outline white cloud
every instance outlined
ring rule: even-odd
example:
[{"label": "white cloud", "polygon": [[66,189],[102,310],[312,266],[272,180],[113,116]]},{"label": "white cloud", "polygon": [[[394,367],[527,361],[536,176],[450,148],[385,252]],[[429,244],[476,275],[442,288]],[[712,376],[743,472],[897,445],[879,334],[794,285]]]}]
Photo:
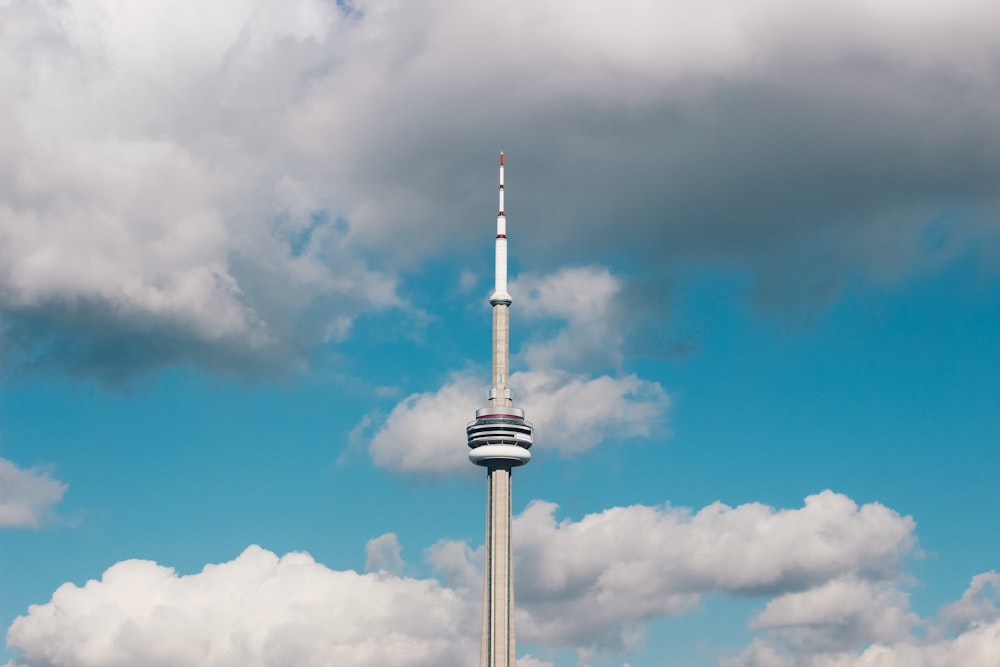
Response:
[{"label": "white cloud", "polygon": [[872,581],[850,576],[830,581],[810,590],[786,594],[768,602],[764,610],[751,622],[750,629],[770,631],[772,640],[802,652],[827,652],[847,649],[876,642],[895,642],[908,638],[910,632],[919,622],[918,616],[910,611],[908,596],[897,588],[898,581]]},{"label": "white cloud", "polygon": [[517,664],[520,667],[554,667],[553,663],[530,655],[526,655],[517,658]]},{"label": "white cloud", "polygon": [[378,667],[464,666],[478,654],[478,614],[474,613],[475,604],[462,594],[431,581],[402,578],[383,573],[365,575],[329,569],[302,552],[281,556],[253,546],[230,562],[207,566],[199,573],[180,577],[171,569],[149,561],[125,560],[108,569],[99,581],[89,581],[83,588],[68,583],[61,586],[47,603],[30,607],[27,615],[16,618],[8,632],[8,645],[21,652],[14,664],[35,667],[112,667],[116,665],[161,665],[165,667],[249,667],[273,665],[350,665]]},{"label": "white cloud", "polygon": [[1000,617],[1000,610],[997,606],[1000,601],[1000,575],[995,570],[973,576],[968,588],[963,594],[960,599],[944,608],[938,616],[930,634],[935,639],[951,634],[959,634],[966,631],[974,625],[997,621]]},{"label": "white cloud", "polygon": [[622,289],[621,281],[605,267],[595,266],[580,267],[566,267],[554,273],[543,275],[528,273],[520,275],[511,285],[517,287],[519,307],[529,316],[558,317],[578,325],[590,323],[594,320],[599,320],[608,313],[616,296]]},{"label": "white cloud", "polygon": [[466,542],[455,540],[440,540],[426,550],[427,561],[449,586],[474,590],[483,580],[483,546],[473,551]]},{"label": "white cloud", "polygon": [[[802,508],[778,510],[756,503],[730,507],[717,502],[696,512],[683,508],[642,506],[616,507],[572,521],[556,521],[554,504],[536,501],[514,520],[514,532],[520,639],[555,646],[599,646],[622,650],[641,640],[643,622],[653,618],[679,615],[696,606],[704,595],[718,591],[741,596],[801,593],[821,599],[836,591],[838,581],[864,578],[878,587],[899,577],[902,561],[914,544],[912,520],[876,503],[858,506],[848,497],[828,491],[806,498]],[[456,560],[464,555],[471,561],[474,552],[449,544],[447,564],[451,572],[459,570]],[[791,615],[789,599],[764,614],[761,624]],[[883,592],[888,603],[896,601],[893,592]],[[835,623],[832,611],[823,618]]]},{"label": "white cloud", "polygon": [[[620,361],[622,337],[620,322],[610,315],[618,310],[615,299],[623,284],[604,267],[565,268],[548,275],[523,277],[512,290],[526,292],[526,298],[514,297],[529,318],[551,318],[562,323],[554,335],[539,337],[526,344],[515,360],[525,363],[530,370],[512,373],[509,379],[516,405],[523,406],[535,428],[535,441],[549,450],[568,457],[591,449],[607,438],[650,437],[661,432],[670,398],[659,383],[641,379],[633,374],[616,377],[602,375],[597,377],[555,369],[555,364],[589,368],[599,359]],[[411,395],[395,406],[371,440],[370,452],[376,465],[402,471],[440,473],[470,470],[465,451],[456,445],[462,440],[461,425],[473,420],[475,409],[486,405],[486,388],[483,382],[467,374],[455,375],[437,391]]]},{"label": "white cloud", "polygon": [[369,451],[375,464],[392,470],[414,472],[442,473],[472,469],[465,444],[464,425],[474,418],[475,409],[485,402],[485,388],[471,376],[456,376],[438,391],[411,395],[395,406],[381,427],[371,440]]},{"label": "white cloud", "polygon": [[365,548],[367,558],[365,568],[369,572],[386,572],[394,574],[401,574],[404,565],[401,555],[401,548],[397,536],[393,533],[386,533],[368,541]]},{"label": "white cloud", "polygon": [[536,442],[566,457],[592,449],[606,439],[637,436],[649,437],[655,434],[669,405],[667,394],[658,383],[639,379],[635,374],[616,378],[607,375],[594,378],[555,371],[529,371],[511,375],[511,384],[516,388],[519,403],[530,409],[529,418],[534,421]]},{"label": "white cloud", "polygon": [[[777,509],[758,504],[729,507],[716,503],[696,511],[668,506],[616,507],[575,520],[556,520],[554,504],[535,501],[514,520],[519,640],[524,644],[576,649],[582,662],[592,661],[597,649],[626,650],[641,641],[646,620],[685,613],[709,593],[775,597],[752,623],[764,636],[727,664],[746,667],[870,665],[900,667],[914,656],[926,656],[932,667],[973,664],[995,651],[998,626],[993,608],[975,604],[979,618],[966,613],[961,633],[921,645],[906,634],[914,622],[903,594],[892,588],[913,545],[913,521],[877,503],[859,506],[844,496],[827,491],[807,498],[802,508]],[[389,532],[367,544],[369,574],[332,570],[297,552],[280,557],[254,545],[234,560],[185,576],[149,561],[125,560],[108,569],[99,581],[61,586],[46,604],[34,605],[10,626],[7,643],[18,653],[16,667],[110,667],[123,664],[224,667],[282,664],[340,664],[405,666],[466,664],[478,649],[482,553],[463,542],[443,540],[426,550],[426,558],[448,583],[400,577],[392,572],[402,566],[398,540]],[[857,654],[831,641],[880,642]],[[989,576],[975,580],[963,600],[979,597]],[[526,655],[527,664],[551,665],[543,659]]]},{"label": "white cloud", "polygon": [[976,624],[954,638],[943,639],[922,643],[914,639],[892,644],[874,644],[860,653],[850,652],[814,655],[788,654],[777,651],[772,644],[756,640],[736,659],[721,661],[723,667],[958,667],[994,665],[1000,663],[1000,622]]},{"label": "white cloud", "polygon": [[555,318],[565,323],[555,336],[548,339],[530,341],[522,349],[519,356],[532,369],[591,367],[609,364],[616,365],[621,364],[624,315],[616,302],[623,289],[622,281],[605,267],[590,266],[565,268],[547,275],[524,274],[511,284],[511,292],[516,298],[516,312],[528,318]]},{"label": "white cloud", "polygon": [[61,499],[69,486],[53,478],[43,469],[38,467],[23,469],[7,459],[0,458],[0,527],[20,527],[37,528],[52,516],[54,507]]},{"label": "white cloud", "polygon": [[[658,427],[669,404],[667,396],[659,384],[642,380],[633,375],[617,378],[606,376],[594,378],[555,371],[532,371],[512,374],[510,381],[514,388],[516,405],[525,406],[536,430],[536,442],[547,449],[568,456],[591,449],[607,437],[651,436]],[[398,471],[441,474],[474,470],[468,460],[463,426],[474,418],[476,409],[486,405],[486,389],[482,381],[467,375],[457,375],[437,391],[411,395],[395,406],[371,440],[369,450],[375,465]]]},{"label": "white cloud", "polygon": [[848,656],[832,658],[826,664],[832,667],[911,667],[916,664],[925,667],[966,667],[972,665],[991,665],[1000,663],[1000,622],[994,621],[990,623],[981,623],[975,625],[956,637],[923,644],[910,644],[902,643],[889,646],[878,645],[868,648],[859,657]]},{"label": "white cloud", "polygon": [[[764,637],[756,638],[738,657],[720,662],[726,667],[914,667],[960,667],[997,664],[1000,660],[1000,610],[985,589],[996,584],[996,573],[990,572],[974,576],[969,587],[958,601],[947,606],[934,618],[922,621],[910,611],[906,595],[882,583],[859,583],[834,582],[809,600],[810,592],[789,595],[771,602],[752,624],[753,628],[767,630]],[[928,639],[920,639],[909,631],[919,625],[931,627]]]}]

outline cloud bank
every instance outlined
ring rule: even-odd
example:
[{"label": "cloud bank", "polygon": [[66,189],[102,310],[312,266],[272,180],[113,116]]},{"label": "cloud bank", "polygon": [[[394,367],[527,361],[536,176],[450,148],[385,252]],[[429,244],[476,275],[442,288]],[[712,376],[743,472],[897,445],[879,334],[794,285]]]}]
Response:
[{"label": "cloud bank", "polygon": [[[767,603],[749,623],[758,636],[739,656],[719,659],[727,667],[899,667],[916,664],[945,667],[996,662],[1000,629],[996,572],[977,575],[961,598],[930,619],[919,619],[909,607],[903,563],[915,544],[913,520],[877,503],[858,505],[846,496],[828,491],[806,498],[801,508],[779,509],[753,503],[732,507],[717,503],[695,510],[664,505],[616,507],[575,520],[557,520],[554,504],[535,501],[514,522],[520,645],[534,647],[529,664],[550,665],[546,651],[570,648],[587,655],[621,655],[640,642],[645,621],[685,614],[712,593],[759,598]],[[482,548],[444,540],[427,549],[426,558],[445,580],[405,578],[391,571],[404,567],[395,535],[388,533],[367,543],[370,574],[332,570],[300,552],[279,556],[253,545],[234,559],[186,576],[150,561],[124,560],[82,587],[67,582],[46,603],[31,606],[7,631],[8,645],[21,654],[10,667],[111,667],[124,664],[155,664],[163,667],[348,664],[406,666],[467,664],[478,652]],[[932,627],[925,640],[913,631]]]},{"label": "cloud bank", "polygon": [[[859,506],[846,496],[828,491],[806,498],[802,508],[778,510],[758,503],[729,507],[717,502],[696,512],[684,508],[642,506],[616,507],[572,521],[555,519],[556,504],[535,501],[513,522],[520,625],[519,637],[551,646],[597,646],[618,651],[631,647],[642,635],[642,624],[649,619],[683,614],[695,607],[706,594],[723,593],[740,596],[824,595],[824,590],[847,576],[872,585],[890,586],[902,572],[903,560],[915,544],[913,520],[877,503]],[[441,547],[435,552],[447,573],[461,572],[456,561],[471,550]],[[774,622],[789,605],[787,601],[766,612],[759,621],[763,625]]]},{"label": "cloud bank", "polygon": [[[278,3],[237,0],[208,8],[156,0],[139,9],[104,0],[45,3],[15,0],[0,7],[0,80],[9,102],[0,112],[0,268],[0,322],[7,365],[115,379],[172,363],[228,372],[301,368],[318,345],[348,336],[358,316],[400,304],[396,286],[407,271],[451,248],[473,248],[492,223],[493,156],[499,147],[507,150],[512,251],[528,266],[627,260],[658,285],[677,267],[706,262],[750,272],[761,304],[825,303],[852,277],[885,284],[937,266],[975,246],[984,263],[999,261],[998,210],[1000,92],[996,83],[998,8],[988,0],[949,2],[786,2],[620,3],[613,11],[595,0],[573,4],[516,0],[501,7],[440,0],[394,3],[366,0],[344,5],[311,0]],[[536,364],[566,356],[555,347],[535,349]]]}]

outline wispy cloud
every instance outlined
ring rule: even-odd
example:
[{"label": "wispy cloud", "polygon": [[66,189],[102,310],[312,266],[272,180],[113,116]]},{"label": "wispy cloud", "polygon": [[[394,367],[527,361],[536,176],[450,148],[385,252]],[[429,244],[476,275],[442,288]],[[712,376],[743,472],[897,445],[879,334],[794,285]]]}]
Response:
[{"label": "wispy cloud", "polygon": [[53,517],[55,507],[60,501],[68,488],[66,484],[51,477],[47,470],[41,467],[21,468],[9,460],[0,458],[0,527],[38,528]]}]

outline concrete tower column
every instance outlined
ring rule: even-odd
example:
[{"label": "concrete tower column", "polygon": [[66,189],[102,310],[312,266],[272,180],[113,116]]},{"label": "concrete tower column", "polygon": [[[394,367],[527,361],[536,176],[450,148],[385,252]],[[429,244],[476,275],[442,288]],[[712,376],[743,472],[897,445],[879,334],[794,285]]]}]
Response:
[{"label": "concrete tower column", "polygon": [[492,307],[493,316],[492,374],[493,378],[492,386],[496,391],[491,393],[488,404],[492,407],[511,407],[513,403],[508,385],[509,363],[509,304],[499,303]]},{"label": "concrete tower column", "polygon": [[524,412],[514,407],[509,385],[509,310],[511,298],[507,291],[507,244],[504,205],[503,153],[500,157],[500,208],[497,223],[495,285],[490,297],[492,308],[492,380],[487,407],[476,410],[476,419],[466,427],[471,462],[487,468],[487,500],[483,599],[482,637],[479,667],[515,667],[516,659],[514,621],[514,602],[511,539],[512,510],[511,503],[511,473],[513,468],[527,463],[531,457],[529,450],[533,441],[533,426],[524,419]]},{"label": "concrete tower column", "polygon": [[498,465],[487,467],[487,516],[483,618],[483,632],[481,654],[481,667],[514,667],[515,661],[513,578],[511,544],[511,471],[509,466]]}]

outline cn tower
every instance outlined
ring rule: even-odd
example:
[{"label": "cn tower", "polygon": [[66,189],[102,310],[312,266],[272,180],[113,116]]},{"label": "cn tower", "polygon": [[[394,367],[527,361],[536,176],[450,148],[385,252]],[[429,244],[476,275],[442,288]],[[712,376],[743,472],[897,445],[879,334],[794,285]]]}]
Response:
[{"label": "cn tower", "polygon": [[492,307],[492,383],[487,407],[476,410],[476,420],[467,426],[470,461],[487,468],[487,502],[482,633],[480,667],[514,667],[516,663],[515,644],[513,579],[511,545],[511,474],[513,468],[528,463],[531,457],[529,450],[532,444],[532,425],[525,421],[523,410],[514,408],[508,381],[509,365],[509,308],[512,301],[507,289],[507,243],[504,207],[504,156],[501,152],[499,168],[499,208],[495,246],[495,284],[489,300]]}]

